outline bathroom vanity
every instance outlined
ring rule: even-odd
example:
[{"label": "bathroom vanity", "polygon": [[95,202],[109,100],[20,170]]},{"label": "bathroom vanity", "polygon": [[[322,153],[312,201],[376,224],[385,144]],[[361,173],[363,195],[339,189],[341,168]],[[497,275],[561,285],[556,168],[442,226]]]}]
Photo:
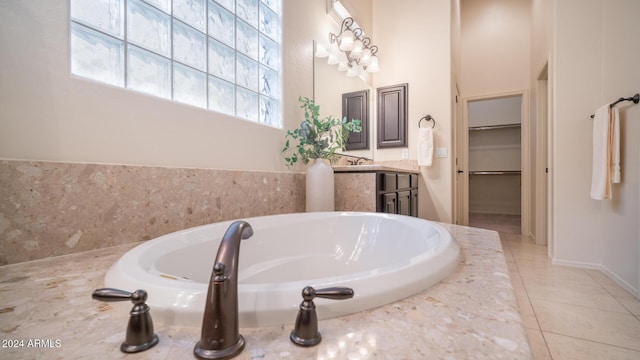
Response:
[{"label": "bathroom vanity", "polygon": [[336,195],[336,211],[360,211],[379,212],[404,215],[418,217],[418,173],[414,171],[388,167],[375,164],[369,165],[343,166],[334,166]]}]

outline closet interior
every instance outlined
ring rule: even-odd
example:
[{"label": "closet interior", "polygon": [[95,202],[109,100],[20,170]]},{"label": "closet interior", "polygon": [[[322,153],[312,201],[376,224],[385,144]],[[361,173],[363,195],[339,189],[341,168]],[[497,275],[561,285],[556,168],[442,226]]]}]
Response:
[{"label": "closet interior", "polygon": [[520,233],[521,201],[521,116],[522,99],[520,95],[515,96],[473,101],[468,102],[469,176],[469,219],[470,225],[484,228],[488,228],[511,233]]}]

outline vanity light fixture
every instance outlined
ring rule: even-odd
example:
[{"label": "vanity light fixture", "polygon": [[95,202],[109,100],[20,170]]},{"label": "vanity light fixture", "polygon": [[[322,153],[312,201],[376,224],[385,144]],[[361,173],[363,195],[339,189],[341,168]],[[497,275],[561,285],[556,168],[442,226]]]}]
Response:
[{"label": "vanity light fixture", "polygon": [[[372,39],[364,35],[363,30],[358,27],[354,27],[354,21],[352,17],[347,17],[342,22],[339,34],[329,33],[329,39],[331,44],[335,44],[339,50],[339,54],[331,54],[331,51],[323,50],[329,54],[328,64],[339,64],[339,70],[347,70],[347,76],[356,76],[361,75],[364,71],[372,73],[379,71],[379,68],[377,55],[378,47],[371,44]],[[320,56],[316,52],[316,56]],[[341,61],[340,57],[344,58]]]}]

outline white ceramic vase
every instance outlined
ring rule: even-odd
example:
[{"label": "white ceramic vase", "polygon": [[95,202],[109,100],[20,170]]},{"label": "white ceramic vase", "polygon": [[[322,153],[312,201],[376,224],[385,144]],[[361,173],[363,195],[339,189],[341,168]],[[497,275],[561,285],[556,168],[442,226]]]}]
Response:
[{"label": "white ceramic vase", "polygon": [[307,169],[306,178],[306,212],[335,211],[334,194],[334,172],[331,166],[327,164],[325,159],[315,159],[312,165]]}]

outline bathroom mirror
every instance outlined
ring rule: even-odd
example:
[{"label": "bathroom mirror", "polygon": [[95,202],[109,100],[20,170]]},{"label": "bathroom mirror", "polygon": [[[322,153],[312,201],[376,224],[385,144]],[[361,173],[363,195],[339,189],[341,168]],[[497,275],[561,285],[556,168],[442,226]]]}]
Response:
[{"label": "bathroom mirror", "polygon": [[[366,127],[368,131],[366,135],[369,139],[369,144],[372,144],[371,122],[374,118],[374,101],[372,88],[366,81],[358,77],[348,77],[345,72],[339,71],[336,65],[329,65],[326,58],[313,57],[314,68],[313,80],[314,90],[314,98],[316,105],[320,105],[320,115],[323,117],[331,115],[337,118],[342,118],[342,102],[343,94],[366,90],[369,90],[369,120],[370,124]],[[369,145],[369,149],[347,151],[343,151],[345,154],[358,157],[374,158],[373,146]],[[314,40],[314,55],[315,53],[316,43]],[[370,76],[366,79],[370,82]]]}]

